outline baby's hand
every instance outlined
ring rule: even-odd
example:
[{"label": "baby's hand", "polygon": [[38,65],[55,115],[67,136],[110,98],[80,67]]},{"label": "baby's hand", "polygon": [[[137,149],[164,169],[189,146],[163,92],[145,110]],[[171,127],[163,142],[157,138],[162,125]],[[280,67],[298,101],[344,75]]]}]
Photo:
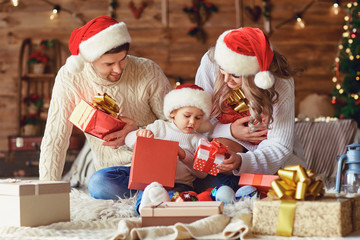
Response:
[{"label": "baby's hand", "polygon": [[184,159],[186,156],[186,154],[184,150],[179,146],[178,153],[178,155],[180,159]]},{"label": "baby's hand", "polygon": [[153,132],[151,130],[145,129],[141,129],[137,131],[136,134],[139,138],[140,135],[140,137],[153,138],[154,136]]}]

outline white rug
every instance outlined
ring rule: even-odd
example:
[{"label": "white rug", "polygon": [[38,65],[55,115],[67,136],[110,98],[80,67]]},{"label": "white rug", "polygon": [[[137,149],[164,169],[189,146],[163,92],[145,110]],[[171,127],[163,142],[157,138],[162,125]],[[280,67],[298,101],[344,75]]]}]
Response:
[{"label": "white rug", "polygon": [[[46,226],[32,227],[0,227],[0,240],[12,239],[31,240],[53,240],[57,239],[61,240],[65,239],[70,240],[87,239],[85,240],[100,239],[118,239],[119,233],[123,233],[120,225],[124,224],[124,220],[136,223],[140,222],[140,218],[135,211],[134,206],[137,198],[137,194],[128,199],[120,199],[116,201],[112,200],[101,200],[90,197],[87,192],[72,189],[70,195],[70,207],[71,221],[51,224]],[[239,201],[233,204],[224,205],[224,215],[232,217],[241,213],[251,213],[252,202],[249,198],[243,201]]]},{"label": "white rug", "polygon": [[[137,195],[125,200],[100,200],[91,198],[86,192],[72,189],[70,196],[70,203],[71,221],[51,224],[46,226],[32,227],[0,227],[0,239],[5,240],[95,240],[136,239],[140,238],[145,239],[174,239],[182,237],[197,239],[260,239],[302,240],[305,238],[295,237],[289,237],[252,235],[249,231],[246,235],[246,231],[251,228],[251,217],[247,223],[247,228],[241,227],[240,231],[240,225],[245,226],[244,222],[239,220],[239,216],[251,216],[253,202],[256,200],[247,198],[224,206],[224,214],[212,219],[210,218],[197,224],[179,225],[173,228],[163,227],[158,227],[154,230],[162,230],[163,236],[156,235],[156,237],[152,236],[150,232],[139,227],[141,220],[134,210]],[[213,233],[200,237],[195,229],[202,229],[213,228],[220,224],[222,220],[229,220],[222,225],[226,226],[223,231]],[[344,238],[306,238],[313,240],[334,240],[345,239],[350,240],[360,239],[360,232],[359,231]]]}]

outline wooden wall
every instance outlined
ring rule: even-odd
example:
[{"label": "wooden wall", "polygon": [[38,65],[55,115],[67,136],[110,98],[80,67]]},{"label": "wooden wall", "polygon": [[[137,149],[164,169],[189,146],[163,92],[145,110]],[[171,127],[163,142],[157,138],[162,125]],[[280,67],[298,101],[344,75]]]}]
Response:
[{"label": "wooden wall", "polygon": [[[264,21],[263,16],[256,22],[251,19],[245,7],[262,6],[263,0],[208,0],[218,7],[218,12],[213,14],[204,26],[209,38],[205,43],[200,42],[195,38],[186,34],[193,24],[182,10],[183,4],[191,5],[191,0],[145,0],[147,5],[140,18],[136,19],[128,6],[129,0],[117,0],[118,5],[114,12],[117,20],[126,22],[133,40],[131,47],[131,54],[152,59],[160,65],[171,81],[178,77],[182,78],[186,82],[192,82],[202,56],[210,46],[214,45],[217,38],[223,31],[242,26],[258,27],[264,29]],[[43,39],[59,39],[62,44],[62,57],[64,62],[68,54],[67,43],[72,30],[83,25],[82,20],[87,21],[97,16],[110,14],[109,7],[109,1],[89,0],[55,0],[50,2],[61,5],[62,11],[52,22],[49,18],[52,8],[47,1],[39,0],[20,0],[20,5],[15,8],[9,2],[1,1],[0,6],[0,131],[0,151],[7,151],[7,136],[16,134],[18,120],[15,114],[18,108],[16,100],[18,89],[18,60],[19,50],[23,39],[30,38],[36,43]],[[331,11],[332,1],[310,1],[277,0],[271,2],[271,25],[273,29],[270,39],[275,49],[286,56],[293,66],[304,69],[303,74],[295,79],[296,85],[296,110],[300,101],[309,94],[314,93],[330,94],[333,88],[331,67],[337,52],[337,46],[343,31],[342,27],[344,23],[345,9],[336,16]],[[307,4],[314,2],[303,16],[307,26],[303,29],[295,29],[293,20],[277,29],[274,28],[304,9]],[[240,11],[236,11],[236,3],[244,6]],[[164,3],[168,3],[168,11],[162,11]],[[135,6],[139,6],[141,0],[133,0]]]}]

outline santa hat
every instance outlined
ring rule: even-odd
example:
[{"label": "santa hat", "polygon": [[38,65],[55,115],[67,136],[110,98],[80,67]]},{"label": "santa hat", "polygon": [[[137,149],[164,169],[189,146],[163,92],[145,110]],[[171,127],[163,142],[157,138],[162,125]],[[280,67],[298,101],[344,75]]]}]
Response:
[{"label": "santa hat", "polygon": [[266,89],[271,88],[275,81],[274,77],[271,72],[268,71],[273,58],[274,54],[270,46],[268,39],[261,29],[255,28],[245,27],[240,29],[229,30],[220,35],[216,43],[214,57],[219,66],[227,72],[236,75],[240,76],[255,75],[255,83],[259,88]]},{"label": "santa hat", "polygon": [[204,120],[208,119],[210,115],[212,104],[211,95],[203,90],[202,88],[194,84],[185,84],[175,87],[177,88],[171,91],[165,96],[164,101],[164,114],[166,118],[170,119],[170,113],[174,110],[178,109],[182,107],[190,107],[188,106],[196,107],[200,109],[204,112]]},{"label": "santa hat", "polygon": [[69,72],[75,74],[81,72],[84,66],[84,62],[92,62],[98,59],[106,52],[125,43],[131,43],[131,38],[124,22],[118,22],[113,18],[106,16],[100,16],[86,23],[83,27],[77,28],[71,33],[69,44],[69,49],[72,55],[67,59],[65,65]]}]

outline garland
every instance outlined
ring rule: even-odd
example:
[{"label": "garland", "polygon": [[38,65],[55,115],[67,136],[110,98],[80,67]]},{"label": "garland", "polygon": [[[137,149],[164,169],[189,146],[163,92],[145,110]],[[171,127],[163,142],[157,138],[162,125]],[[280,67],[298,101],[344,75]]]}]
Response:
[{"label": "garland", "polygon": [[194,0],[192,2],[192,6],[190,7],[186,6],[188,5],[183,5],[183,10],[188,16],[191,22],[196,24],[196,26],[193,26],[189,28],[188,35],[198,38],[196,39],[201,42],[206,42],[207,36],[207,35],[203,27],[212,14],[212,12],[217,12],[218,8],[213,4],[205,0]]}]

